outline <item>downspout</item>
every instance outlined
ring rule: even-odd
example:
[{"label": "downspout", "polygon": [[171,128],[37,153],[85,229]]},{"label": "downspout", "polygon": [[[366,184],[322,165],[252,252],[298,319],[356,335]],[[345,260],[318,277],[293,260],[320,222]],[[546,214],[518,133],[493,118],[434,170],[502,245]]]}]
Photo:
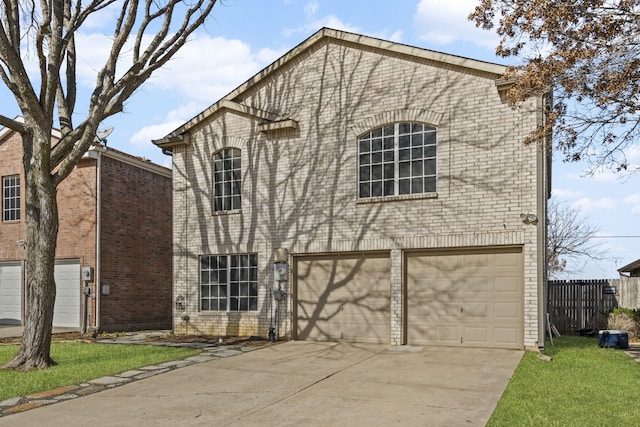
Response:
[{"label": "downspout", "polygon": [[[543,207],[547,204],[544,198],[544,190],[546,179],[544,176],[544,152],[545,150],[544,145],[537,150],[537,162],[538,176],[543,178],[538,180],[538,199],[537,216],[539,220],[536,232],[537,232],[537,290],[538,322],[538,349],[542,352],[545,346],[545,327],[546,307],[544,295],[545,288],[544,284],[546,268],[545,269],[546,257],[546,209]],[[543,244],[543,248],[539,247]]]},{"label": "downspout", "polygon": [[95,249],[96,247],[95,264],[95,282],[96,304],[95,327],[96,334],[100,332],[100,318],[101,287],[100,277],[101,239],[101,167],[102,153],[97,150],[96,183],[96,242]]},{"label": "downspout", "polygon": [[[549,156],[549,146],[550,136],[543,139],[537,150],[537,175],[539,178],[537,181],[537,216],[539,220],[537,231],[537,291],[538,313],[538,349],[544,352],[545,344],[545,335],[546,313],[547,309],[546,298],[547,270],[546,266],[547,260],[547,202],[550,195],[550,178],[551,168]],[[550,103],[549,94],[545,94],[541,99],[541,111],[542,109],[541,122],[543,126],[546,122],[546,113]]]}]

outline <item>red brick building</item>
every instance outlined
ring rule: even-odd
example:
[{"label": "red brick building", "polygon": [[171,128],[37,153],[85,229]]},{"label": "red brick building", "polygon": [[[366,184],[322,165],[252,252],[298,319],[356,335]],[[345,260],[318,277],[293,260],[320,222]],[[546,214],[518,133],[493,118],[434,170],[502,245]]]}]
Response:
[{"label": "red brick building", "polygon": [[[172,281],[171,171],[148,161],[98,144],[90,149],[66,180],[58,187],[59,226],[55,272],[57,291],[53,325],[60,327],[84,327],[100,331],[112,331],[172,328]],[[23,321],[26,301],[24,295],[26,244],[24,181],[21,140],[17,132],[5,128],[0,131],[0,176],[2,187],[2,215],[0,225],[0,324],[19,324]],[[82,272],[91,269],[91,281],[85,281]],[[83,291],[86,283],[91,293],[85,298]]]}]

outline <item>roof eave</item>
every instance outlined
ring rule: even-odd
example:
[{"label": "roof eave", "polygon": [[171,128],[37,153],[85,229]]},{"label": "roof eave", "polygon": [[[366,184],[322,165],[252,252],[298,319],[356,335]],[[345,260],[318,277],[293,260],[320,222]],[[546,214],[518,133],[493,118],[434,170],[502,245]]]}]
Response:
[{"label": "roof eave", "polygon": [[[247,107],[236,101],[242,94],[265,78],[321,40],[328,38],[378,49],[397,54],[406,55],[467,69],[494,75],[497,81],[506,72],[507,66],[429,50],[366,36],[328,28],[323,28],[293,48],[271,64],[259,72],[215,103],[159,141],[186,133],[195,126],[223,108],[227,108],[257,117],[267,121],[278,121],[288,119],[288,117],[279,117],[275,114],[271,117],[266,117],[261,114],[255,114],[258,110]],[[261,112],[268,115],[272,113]]]},{"label": "roof eave", "polygon": [[631,263],[622,267],[617,270],[620,273],[626,272],[630,272],[635,270],[640,269],[640,259],[636,260]]}]

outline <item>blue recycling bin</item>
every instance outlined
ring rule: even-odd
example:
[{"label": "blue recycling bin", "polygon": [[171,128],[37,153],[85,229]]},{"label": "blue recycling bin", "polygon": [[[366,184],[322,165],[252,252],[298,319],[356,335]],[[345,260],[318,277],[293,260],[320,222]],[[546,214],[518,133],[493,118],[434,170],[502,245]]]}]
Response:
[{"label": "blue recycling bin", "polygon": [[599,347],[604,348],[609,348],[628,349],[628,332],[625,330],[600,330],[599,333]]}]

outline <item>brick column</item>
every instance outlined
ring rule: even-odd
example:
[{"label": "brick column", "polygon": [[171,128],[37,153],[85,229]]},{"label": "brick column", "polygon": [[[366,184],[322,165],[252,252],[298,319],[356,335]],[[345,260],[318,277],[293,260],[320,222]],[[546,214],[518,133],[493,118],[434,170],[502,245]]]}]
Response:
[{"label": "brick column", "polygon": [[403,251],[399,249],[392,249],[390,255],[391,270],[390,274],[391,278],[390,300],[390,340],[391,345],[402,345],[402,326],[403,328],[402,315],[403,297],[402,293],[403,271],[402,273],[403,257]]}]

